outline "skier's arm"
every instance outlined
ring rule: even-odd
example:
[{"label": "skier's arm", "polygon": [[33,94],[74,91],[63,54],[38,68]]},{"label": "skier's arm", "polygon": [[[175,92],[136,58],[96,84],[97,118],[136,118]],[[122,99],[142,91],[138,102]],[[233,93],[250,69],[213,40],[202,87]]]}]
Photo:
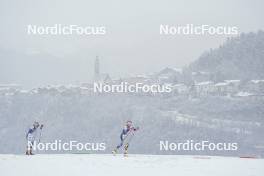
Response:
[{"label": "skier's arm", "polygon": [[33,129],[31,128],[30,127],[26,135],[26,138],[28,138],[28,135],[33,133]]}]

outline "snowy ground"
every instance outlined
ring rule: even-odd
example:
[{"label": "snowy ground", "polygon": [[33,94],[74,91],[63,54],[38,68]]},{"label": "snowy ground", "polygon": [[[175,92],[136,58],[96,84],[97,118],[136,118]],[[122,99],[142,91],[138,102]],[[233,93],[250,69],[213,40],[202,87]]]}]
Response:
[{"label": "snowy ground", "polygon": [[0,175],[7,176],[48,176],[52,175],[61,176],[77,176],[81,175],[94,176],[124,176],[139,176],[144,175],[159,176],[163,175],[194,176],[264,176],[264,159],[252,159],[225,157],[212,157],[178,156],[166,155],[168,156],[154,155],[129,155],[127,158],[120,155],[115,156],[109,155],[70,154],[64,154],[62,155],[36,155],[32,156],[18,155],[0,155]]}]

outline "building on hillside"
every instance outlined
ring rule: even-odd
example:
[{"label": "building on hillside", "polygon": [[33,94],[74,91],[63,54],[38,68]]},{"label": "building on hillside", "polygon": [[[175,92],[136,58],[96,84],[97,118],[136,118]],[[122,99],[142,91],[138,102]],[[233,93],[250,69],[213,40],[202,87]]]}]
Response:
[{"label": "building on hillside", "polygon": [[225,81],[227,84],[227,93],[230,94],[234,94],[240,91],[240,89],[241,81],[239,80],[225,80]]},{"label": "building on hillside", "polygon": [[216,95],[222,96],[227,95],[232,95],[238,92],[239,92],[240,88],[240,80],[225,80],[224,82],[220,82],[215,84],[215,89]]},{"label": "building on hillside", "polygon": [[142,83],[145,84],[151,84],[153,81],[153,79],[146,75],[135,75],[137,76],[133,76],[125,78],[122,79],[123,82],[128,82],[130,84]]},{"label": "building on hillside", "polygon": [[203,82],[195,83],[192,90],[193,90],[196,96],[200,97],[207,96],[211,94],[215,91],[215,87],[213,82],[211,81],[205,81],[207,82]]},{"label": "building on hillside", "polygon": [[172,86],[172,90],[174,95],[182,95],[190,93],[189,92],[189,87],[186,85],[181,83],[179,84],[175,84]]},{"label": "building on hillside", "polygon": [[213,86],[215,86],[216,95],[223,96],[227,95],[228,91],[228,83],[226,82],[221,82],[217,83]]},{"label": "building on hillside", "polygon": [[211,74],[209,72],[199,71],[195,71],[197,72],[192,72],[191,75],[193,81],[196,82],[205,82],[209,80],[211,80]]},{"label": "building on hillside", "polygon": [[169,83],[176,84],[182,82],[183,78],[182,77],[182,69],[172,68],[168,68],[168,67],[162,70],[158,73],[155,76],[157,80],[158,83],[162,84]]},{"label": "building on hillside", "polygon": [[246,84],[245,89],[248,90],[250,92],[258,94],[263,94],[264,92],[264,80],[251,80]]},{"label": "building on hillside", "polygon": [[12,94],[22,89],[22,86],[21,86],[17,84],[0,84],[0,95]]},{"label": "building on hillside", "polygon": [[106,73],[101,73],[100,70],[100,61],[98,56],[97,55],[95,60],[94,67],[94,82],[103,83],[107,83],[107,84],[112,82],[110,75]]}]

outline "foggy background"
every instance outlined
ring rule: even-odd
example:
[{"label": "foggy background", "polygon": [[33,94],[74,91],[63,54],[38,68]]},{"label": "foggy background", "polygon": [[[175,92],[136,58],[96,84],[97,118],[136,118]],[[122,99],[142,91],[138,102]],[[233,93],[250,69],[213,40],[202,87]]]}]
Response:
[{"label": "foggy background", "polygon": [[[228,0],[213,2],[209,0],[197,1],[141,1],[125,2],[120,0],[110,1],[70,1],[56,0],[38,1],[0,0],[0,83],[17,83],[27,87],[51,84],[63,84],[85,82],[90,81],[93,75],[93,64],[96,54],[100,59],[102,72],[108,73],[113,77],[122,77],[131,74],[138,74],[158,71],[167,66],[172,67],[182,67],[198,58],[206,50],[219,46],[229,36],[185,35],[165,36],[159,35],[159,24],[166,24],[174,26],[190,24],[199,25],[206,24],[214,26],[237,26],[240,33],[264,29],[264,23],[262,18],[264,14],[262,8],[264,4],[261,0],[248,1]],[[106,26],[106,35],[98,36],[72,35],[68,36],[58,35],[27,35],[27,28],[29,24],[36,25],[51,26],[55,24],[69,25],[73,24],[81,26]]]},{"label": "foggy background", "polygon": [[[104,142],[108,145],[105,153],[110,153],[119,142],[119,135],[126,120],[132,120],[135,125],[140,127],[140,131],[136,134],[130,149],[130,153],[159,154],[197,154],[231,156],[254,156],[263,157],[264,145],[263,141],[264,87],[264,42],[263,1],[232,1],[224,0],[220,2],[204,1],[143,1],[136,0],[132,2],[114,1],[73,1],[69,2],[60,0],[35,1],[6,1],[0,0],[0,140],[0,153],[24,153],[26,146],[26,133],[33,122],[38,121],[44,124],[42,142],[48,142],[58,139],[68,141],[73,139],[82,142]],[[92,81],[94,69],[95,56],[99,56],[101,73],[110,73],[111,78],[125,77],[131,74],[157,73],[145,79],[160,83],[174,85],[174,91],[168,94],[97,94],[90,92],[89,86],[70,86],[66,84],[75,84]],[[236,26],[242,35],[229,39],[223,35],[190,35],[160,36],[159,31],[160,24],[167,24],[173,26],[185,26],[186,24],[220,26]],[[235,142],[239,144],[239,150],[233,151],[176,152],[172,151],[165,152],[159,151],[159,141],[181,142],[190,139],[197,141],[206,140],[213,142]],[[106,26],[106,36],[97,36],[73,35],[69,36],[57,35],[27,35],[27,25],[51,26],[55,24],[86,26]],[[20,84],[26,89],[6,86],[1,84],[15,83]],[[172,68],[183,67],[190,64],[182,73]],[[61,86],[46,86],[49,84],[65,84]]]}]

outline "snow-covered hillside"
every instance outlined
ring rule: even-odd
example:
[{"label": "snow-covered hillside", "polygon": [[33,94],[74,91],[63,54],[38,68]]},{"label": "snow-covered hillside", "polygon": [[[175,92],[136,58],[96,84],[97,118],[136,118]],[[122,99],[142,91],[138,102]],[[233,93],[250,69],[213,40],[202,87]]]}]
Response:
[{"label": "snow-covered hillside", "polygon": [[129,155],[128,157],[124,157],[121,155],[114,156],[110,155],[100,155],[78,154],[63,154],[59,155],[36,155],[32,156],[18,155],[0,155],[0,174],[6,176],[46,176],[51,175],[75,176],[82,175],[101,176],[105,175],[110,176],[134,176],[149,175],[153,176],[168,175],[191,176],[262,176],[264,173],[263,164],[264,166],[264,159],[252,159],[228,157],[185,156],[159,155]]},{"label": "snow-covered hillside", "polygon": [[[38,94],[28,95],[20,94],[12,96],[0,96],[0,139],[5,139],[0,141],[0,153],[5,154],[11,153],[16,154],[25,153],[26,141],[26,132],[33,122],[37,121],[44,125],[41,141],[46,143],[60,140],[67,142],[72,140],[84,143],[106,143],[107,148],[105,153],[109,153],[119,142],[119,136],[125,121],[129,119],[133,121],[134,125],[141,128],[134,138],[129,149],[131,153],[150,154],[176,154],[199,155],[242,156],[242,155],[255,156],[263,156],[263,148],[256,148],[256,146],[264,146],[263,138],[264,130],[263,107],[264,101],[263,97],[249,99],[235,98],[212,97],[204,99],[169,98],[140,96],[118,95],[86,96],[77,94],[63,95]],[[167,140],[171,142],[185,142],[190,139],[197,141],[206,140],[213,142],[235,142],[239,144],[239,149],[235,151],[165,151],[160,151],[160,141]],[[46,154],[52,152],[50,151],[43,153]]]}]

